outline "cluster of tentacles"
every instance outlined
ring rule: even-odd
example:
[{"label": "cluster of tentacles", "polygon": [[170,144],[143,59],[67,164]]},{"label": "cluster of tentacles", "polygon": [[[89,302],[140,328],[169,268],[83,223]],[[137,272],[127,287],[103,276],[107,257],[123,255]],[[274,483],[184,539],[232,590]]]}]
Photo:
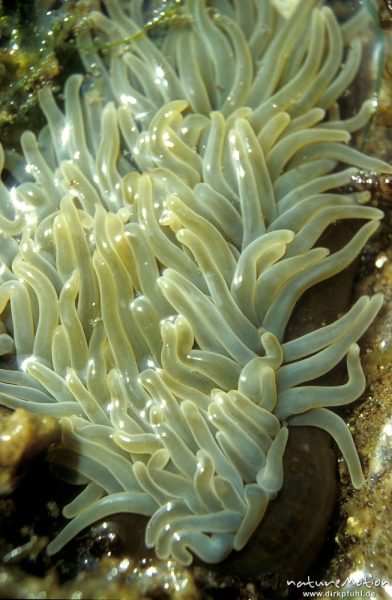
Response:
[{"label": "cluster of tentacles", "polygon": [[[206,562],[216,562],[244,546],[283,484],[282,459],[290,426],[310,425],[323,428],[333,436],[346,460],[354,486],[360,486],[364,477],[348,426],[329,408],[352,402],[365,390],[357,342],[379,310],[382,298],[361,298],[337,321],[292,341],[284,342],[285,329],[296,302],[307,288],[343,270],[359,253],[376,228],[383,213],[366,205],[368,193],[337,193],[361,169],[392,172],[388,166],[349,147],[350,134],[366,124],[375,107],[369,99],[354,117],[342,121],[336,102],[355,77],[361,61],[361,30],[367,19],[366,10],[340,25],[330,9],[313,0],[301,1],[290,16],[282,16],[271,0],[186,0],[173,21],[157,41],[138,33],[145,22],[143,0],[133,0],[126,10],[119,0],[105,0],[105,12],[93,10],[80,34],[81,58],[94,77],[71,76],[66,83],[64,111],[58,107],[49,88],[41,92],[40,103],[48,123],[37,139],[30,131],[21,136],[24,157],[2,152],[1,165],[12,172],[12,184],[1,184],[0,350],[11,366],[0,370],[0,402],[60,418],[64,441],[50,456],[69,480],[86,487],[63,511],[71,521],[47,548],[52,554],[93,521],[116,512],[132,512],[150,516],[145,540],[158,556],[190,564],[193,552]],[[332,254],[316,242],[331,223],[344,219],[363,219],[363,225],[341,250]],[[349,380],[342,386],[317,386],[308,384],[329,371],[346,356]],[[93,44],[106,47],[105,52],[92,51]]]}]

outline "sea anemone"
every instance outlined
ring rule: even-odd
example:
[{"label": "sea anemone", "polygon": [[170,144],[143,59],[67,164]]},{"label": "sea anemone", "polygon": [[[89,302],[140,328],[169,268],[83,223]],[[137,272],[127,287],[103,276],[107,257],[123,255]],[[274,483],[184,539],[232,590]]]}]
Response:
[{"label": "sea anemone", "polygon": [[[160,557],[191,564],[193,553],[207,563],[219,562],[233,550],[242,549],[282,486],[284,475],[282,461],[290,426],[310,425],[328,430],[343,453],[355,488],[363,484],[362,468],[348,426],[331,408],[352,402],[365,390],[357,342],[380,309],[382,297],[362,297],[337,321],[287,342],[284,331],[299,297],[313,285],[340,272],[354,260],[377,227],[383,213],[367,204],[368,192],[337,192],[349,184],[359,169],[392,173],[391,167],[348,146],[350,134],[364,127],[375,109],[373,100],[366,101],[355,116],[341,120],[336,102],[354,79],[361,63],[361,29],[369,17],[365,9],[340,25],[332,11],[315,0],[298,3],[291,15],[281,14],[273,0],[186,0],[158,40],[139,34],[144,21],[143,2],[134,0],[126,11],[119,0],[105,0],[105,12],[96,9],[89,16],[90,32],[81,27],[79,43],[85,66],[95,77],[70,76],[65,87],[65,111],[60,110],[49,87],[40,92],[40,103],[48,123],[38,137],[26,131],[21,138],[24,157],[1,153],[0,162],[12,172],[13,186],[1,184],[1,225],[0,349],[10,366],[0,370],[0,401],[6,406],[58,417],[62,430],[62,443],[49,456],[65,477],[85,488],[63,511],[70,521],[47,548],[51,555],[92,522],[117,512],[148,515],[145,542]],[[330,224],[347,218],[365,222],[340,250],[333,253],[316,243]],[[340,386],[308,385],[347,358],[348,382]]]}]

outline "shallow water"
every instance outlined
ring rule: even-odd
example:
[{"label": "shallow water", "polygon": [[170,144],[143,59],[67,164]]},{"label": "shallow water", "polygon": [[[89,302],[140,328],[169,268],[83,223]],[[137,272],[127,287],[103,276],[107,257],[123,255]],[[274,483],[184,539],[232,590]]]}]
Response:
[{"label": "shallow water", "polygon": [[[383,379],[380,387],[380,378],[388,375],[389,354],[385,352],[389,349],[391,331],[389,319],[385,318],[380,333],[380,321],[373,328],[367,337],[366,346],[372,350],[368,353],[370,357],[376,356],[376,361],[365,361],[369,369],[372,386],[377,388],[367,400],[366,409],[356,407],[351,415],[353,426],[356,431],[360,450],[370,465],[372,485],[354,496],[357,500],[343,499],[340,512],[331,528],[331,532],[338,532],[339,548],[334,548],[331,543],[334,533],[329,534],[330,543],[325,554],[317,566],[319,573],[328,573],[331,578],[346,573],[371,571],[379,576],[392,576],[385,552],[389,542],[385,532],[385,521],[391,522],[388,510],[388,483],[390,475],[390,465],[389,424],[391,412],[387,404],[388,379]],[[380,99],[382,109],[363,139],[358,141],[359,146],[364,144],[370,151],[388,160],[392,155],[390,149],[389,133],[382,121],[388,119],[389,110],[388,99],[389,80],[384,78],[381,89],[378,77],[380,51],[377,47],[375,54],[370,53],[368,63],[363,68],[364,78],[359,80],[345,101],[347,111],[351,110],[353,95],[356,100],[366,94],[372,97],[376,92]],[[147,577],[151,581],[151,573],[147,574],[148,569],[162,569],[164,582],[158,578],[153,578],[158,590],[170,581],[169,590],[176,591],[175,586],[179,584],[181,593],[187,595],[197,594],[193,587],[193,578],[199,581],[203,589],[226,584],[227,597],[236,597],[238,590],[250,585],[248,580],[245,585],[239,578],[230,578],[231,571],[220,580],[220,575],[211,575],[197,566],[192,574],[185,575],[181,568],[177,579],[183,583],[174,583],[167,574],[171,570],[161,564],[157,567],[149,563],[144,569],[140,567],[133,567],[145,574],[141,577]],[[121,554],[122,548],[121,533],[115,533],[120,539],[119,548],[114,544],[115,551],[111,550],[109,545],[109,551],[91,550],[91,546],[96,547],[96,531],[92,533],[93,541],[88,539],[78,546],[79,555],[68,568],[72,575],[81,568],[84,559],[89,568],[94,568],[99,560],[93,553],[106,555],[110,552],[118,557],[117,562],[109,569],[103,564],[97,582],[102,593],[102,586],[108,586],[108,590],[118,585],[121,589],[127,576],[131,578],[132,567],[128,565],[122,569],[117,565],[126,559]],[[369,251],[366,257],[367,290],[376,291],[380,288],[388,289],[389,281],[389,231],[387,225],[379,241],[371,243],[376,245],[377,252]],[[15,591],[16,580],[20,580],[20,572],[9,564],[18,563],[21,554],[29,569],[34,570],[34,561],[28,557],[30,549],[25,549],[12,555],[13,549],[20,547],[17,542],[13,541],[15,548],[8,548],[11,542],[5,540],[6,550],[6,566],[0,580],[5,591]],[[318,315],[309,319],[309,305],[312,306],[312,298],[309,294],[308,306],[304,303],[302,307],[304,321],[301,326],[309,326],[328,317]],[[350,296],[351,283],[346,280],[339,283],[340,299]],[[255,589],[249,587],[249,597],[263,598],[263,584],[258,581]],[[43,589],[48,585],[53,598],[57,586],[50,574],[41,584]],[[371,544],[362,524],[365,518],[369,520],[368,530],[374,533]],[[50,563],[41,557],[38,561],[40,575]],[[382,202],[388,208],[389,195],[385,192],[375,201]],[[26,576],[26,584],[37,590],[40,584]],[[71,557],[60,558],[60,570],[67,571],[66,561]],[[81,589],[79,584],[68,583],[67,592]],[[321,289],[316,297],[317,306],[321,297],[325,297],[325,289]],[[344,9],[355,10],[354,3],[344,3]],[[32,534],[31,525],[26,524],[27,536]],[[368,427],[367,419],[378,424],[372,428]],[[385,508],[380,522],[380,501]],[[54,513],[56,513],[56,499],[51,498],[49,502],[54,502]],[[341,464],[343,480],[348,477]],[[108,547],[108,540],[104,535],[104,549]],[[275,581],[268,581],[266,585],[275,586]],[[369,71],[373,74],[369,85]],[[377,373],[372,380],[372,369]],[[376,409],[376,417],[373,416],[372,408]],[[336,308],[331,312],[338,312],[340,308]],[[379,31],[374,39],[378,41]],[[363,281],[356,288],[365,285]],[[327,309],[331,310],[327,299]],[[341,548],[345,549],[345,559]],[[294,323],[290,327],[300,326]],[[376,180],[373,185],[380,185]],[[104,597],[110,597],[110,592]],[[87,593],[91,594],[91,587]]]}]

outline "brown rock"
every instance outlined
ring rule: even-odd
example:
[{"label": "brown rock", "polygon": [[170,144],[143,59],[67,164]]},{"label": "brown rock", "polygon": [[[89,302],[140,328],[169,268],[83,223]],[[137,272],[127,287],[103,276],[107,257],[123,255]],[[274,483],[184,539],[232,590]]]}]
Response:
[{"label": "brown rock", "polygon": [[4,410],[0,411],[0,495],[8,494],[13,491],[17,480],[18,471],[25,460],[33,458],[54,443],[58,442],[60,438],[60,427],[57,421],[52,417],[34,415],[23,409],[17,409],[14,413]]}]

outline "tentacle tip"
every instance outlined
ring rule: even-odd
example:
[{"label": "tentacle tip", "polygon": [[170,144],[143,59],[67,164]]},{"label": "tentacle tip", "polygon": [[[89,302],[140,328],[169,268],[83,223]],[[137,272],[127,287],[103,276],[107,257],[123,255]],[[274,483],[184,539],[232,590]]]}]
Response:
[{"label": "tentacle tip", "polygon": [[378,310],[380,309],[383,304],[384,300],[384,294],[380,292],[379,292],[370,298],[370,302],[373,302],[377,307],[378,305]]},{"label": "tentacle tip", "polygon": [[366,482],[366,480],[361,470],[361,473],[356,475],[355,478],[353,475],[352,480],[352,484],[354,488],[354,489],[358,490],[362,488]]}]

